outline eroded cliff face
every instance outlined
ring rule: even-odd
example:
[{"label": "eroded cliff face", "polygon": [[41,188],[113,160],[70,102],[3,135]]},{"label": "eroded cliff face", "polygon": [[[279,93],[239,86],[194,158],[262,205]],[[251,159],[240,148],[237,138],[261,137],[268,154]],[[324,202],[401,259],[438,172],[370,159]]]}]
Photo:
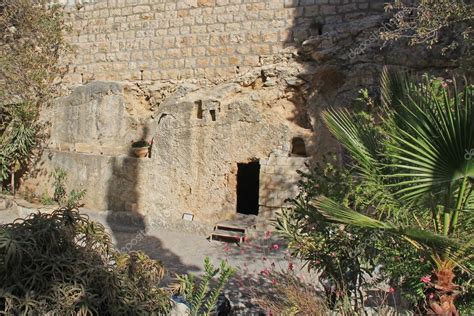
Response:
[{"label": "eroded cliff face", "polygon": [[[46,181],[47,176],[57,167],[68,171],[68,181],[71,187],[83,187],[88,191],[84,200],[87,208],[137,212],[145,216],[173,221],[181,219],[183,213],[193,213],[197,221],[211,223],[232,217],[236,213],[238,199],[252,199],[256,196],[238,196],[252,194],[257,196],[258,204],[239,211],[270,216],[275,208],[281,207],[286,199],[294,197],[297,193],[298,170],[305,168],[305,164],[315,153],[317,135],[307,111],[306,97],[311,83],[303,78],[312,76],[314,70],[288,58],[272,65],[257,68],[232,80],[206,86],[183,81],[121,83],[115,82],[92,82],[74,89],[70,95],[56,100],[52,108],[44,113],[44,120],[50,122],[50,137],[39,165],[41,170],[36,177],[28,180],[26,185],[32,187]],[[153,142],[150,158],[134,158],[130,151],[131,141],[142,139]],[[255,162],[258,166],[256,170],[246,171],[245,166]],[[48,190],[47,184],[37,187],[37,193]],[[257,192],[244,189],[257,184]]]}]

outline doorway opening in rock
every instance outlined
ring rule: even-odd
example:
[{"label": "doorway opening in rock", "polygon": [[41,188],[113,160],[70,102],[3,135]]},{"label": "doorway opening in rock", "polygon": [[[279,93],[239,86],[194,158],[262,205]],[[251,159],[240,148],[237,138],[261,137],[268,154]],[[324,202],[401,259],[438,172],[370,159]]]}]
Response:
[{"label": "doorway opening in rock", "polygon": [[237,213],[248,215],[258,215],[259,203],[259,186],[260,166],[259,161],[255,161],[248,163],[238,163],[237,182]]}]

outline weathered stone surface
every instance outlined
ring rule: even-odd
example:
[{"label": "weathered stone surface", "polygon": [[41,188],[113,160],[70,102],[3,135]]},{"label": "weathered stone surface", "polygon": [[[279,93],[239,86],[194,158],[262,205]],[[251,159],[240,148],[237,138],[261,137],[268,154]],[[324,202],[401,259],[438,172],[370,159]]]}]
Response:
[{"label": "weathered stone surface", "polygon": [[51,126],[51,135],[49,147],[63,151],[68,150],[82,153],[101,154],[115,154],[126,153],[129,148],[129,142],[136,140],[140,137],[144,126],[143,122],[152,115],[151,109],[144,109],[138,98],[134,97],[134,105],[131,109],[126,99],[131,97],[130,86],[108,82],[93,82],[87,85],[77,87],[69,96],[57,99],[53,105],[52,113],[49,114]]},{"label": "weathered stone surface", "polygon": [[[58,99],[53,109],[49,148],[44,152],[42,160],[43,176],[56,168],[67,170],[69,186],[88,190],[84,202],[88,208],[122,211],[137,213],[154,220],[174,222],[181,220],[183,213],[193,213],[197,222],[214,222],[231,217],[236,211],[237,164],[259,159],[269,169],[273,162],[278,173],[271,174],[262,169],[260,173],[260,205],[273,207],[283,205],[285,199],[292,197],[296,194],[295,185],[298,179],[296,170],[304,167],[303,163],[290,163],[302,159],[289,157],[292,137],[306,138],[309,153],[311,149],[311,126],[302,124],[299,116],[305,117],[305,113],[294,114],[305,107],[297,97],[298,92],[286,84],[286,79],[295,81],[299,65],[294,63],[253,70],[251,75],[211,87],[199,88],[195,85],[176,83],[172,85],[142,82],[138,85],[95,82],[77,88],[70,96]],[[138,159],[128,155],[130,140],[136,137],[154,141],[150,158]],[[253,84],[270,78],[279,84],[268,86]],[[252,78],[253,82],[248,87],[244,83]]]},{"label": "weathered stone surface", "polygon": [[230,79],[252,67],[271,64],[274,54],[290,44],[300,43],[312,35],[317,35],[339,23],[365,17],[374,12],[382,12],[383,8],[372,4],[383,4],[384,0],[345,0],[343,4],[338,1],[303,1],[263,0],[259,1],[193,0],[168,1],[158,0],[111,1],[101,0],[77,1],[71,6],[71,0],[62,0],[66,5],[66,19],[71,26],[71,31],[67,35],[68,39],[77,49],[71,71],[66,78],[69,82],[80,83],[96,80],[125,81],[148,80],[211,79]]},{"label": "weathered stone surface", "polygon": [[[68,8],[68,19],[74,30],[69,40],[79,48],[69,79],[63,85],[79,84],[69,96],[58,99],[52,108],[43,112],[43,120],[51,125],[50,137],[36,173],[25,182],[25,187],[34,187],[39,195],[52,189],[39,183],[51,181],[47,174],[59,166],[69,172],[69,186],[86,188],[85,206],[95,209],[131,212],[161,223],[178,223],[184,213],[194,213],[196,222],[214,223],[231,217],[236,213],[238,164],[258,160],[260,164],[259,215],[269,217],[297,192],[298,170],[305,170],[307,163],[313,163],[329,152],[340,153],[340,147],[323,125],[320,114],[325,108],[351,105],[361,88],[375,89],[383,65],[405,65],[416,71],[434,70],[452,67],[450,63],[432,54],[401,45],[394,47],[385,46],[377,35],[388,19],[380,8],[381,0],[311,1],[195,1],[97,1],[78,9]],[[130,141],[142,138],[153,142],[150,158],[140,159],[129,157]],[[294,138],[303,139],[307,158],[292,154]]]}]

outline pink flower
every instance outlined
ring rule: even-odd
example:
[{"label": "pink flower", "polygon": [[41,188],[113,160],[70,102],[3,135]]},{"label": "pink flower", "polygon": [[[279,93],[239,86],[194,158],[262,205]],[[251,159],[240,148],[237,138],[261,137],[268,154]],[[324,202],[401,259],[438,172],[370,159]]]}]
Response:
[{"label": "pink flower", "polygon": [[424,277],[420,278],[420,281],[424,283],[428,283],[431,282],[431,276],[429,275],[425,275],[427,276],[422,276]]},{"label": "pink flower", "polygon": [[261,271],[261,274],[267,277],[271,274],[270,273],[268,269],[266,267],[265,269]]},{"label": "pink flower", "polygon": [[279,245],[277,244],[273,244],[272,248],[275,250],[278,250],[279,249]]},{"label": "pink flower", "polygon": [[244,236],[243,239],[244,242],[248,242],[249,239],[248,236]]},{"label": "pink flower", "polygon": [[434,299],[435,296],[434,293],[430,293],[428,297],[430,298],[428,299]]},{"label": "pink flower", "polygon": [[388,289],[389,294],[390,293],[395,293],[395,288],[391,287]]},{"label": "pink flower", "polygon": [[277,283],[276,279],[272,279],[271,283],[273,284],[271,285],[276,285]]},{"label": "pink flower", "polygon": [[270,231],[266,231],[264,235],[264,240],[268,240],[271,236],[271,232]]}]

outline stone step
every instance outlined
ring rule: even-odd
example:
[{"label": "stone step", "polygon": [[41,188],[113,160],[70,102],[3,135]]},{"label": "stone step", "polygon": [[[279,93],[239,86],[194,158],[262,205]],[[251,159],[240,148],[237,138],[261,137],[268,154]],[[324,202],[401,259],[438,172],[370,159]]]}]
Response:
[{"label": "stone step", "polygon": [[246,233],[228,230],[216,229],[211,233],[210,240],[213,241],[213,240],[231,242],[239,242],[239,243],[243,242]]},{"label": "stone step", "polygon": [[241,226],[229,224],[217,224],[216,226],[215,224],[214,230],[232,231],[235,232],[246,233],[247,228]]}]

